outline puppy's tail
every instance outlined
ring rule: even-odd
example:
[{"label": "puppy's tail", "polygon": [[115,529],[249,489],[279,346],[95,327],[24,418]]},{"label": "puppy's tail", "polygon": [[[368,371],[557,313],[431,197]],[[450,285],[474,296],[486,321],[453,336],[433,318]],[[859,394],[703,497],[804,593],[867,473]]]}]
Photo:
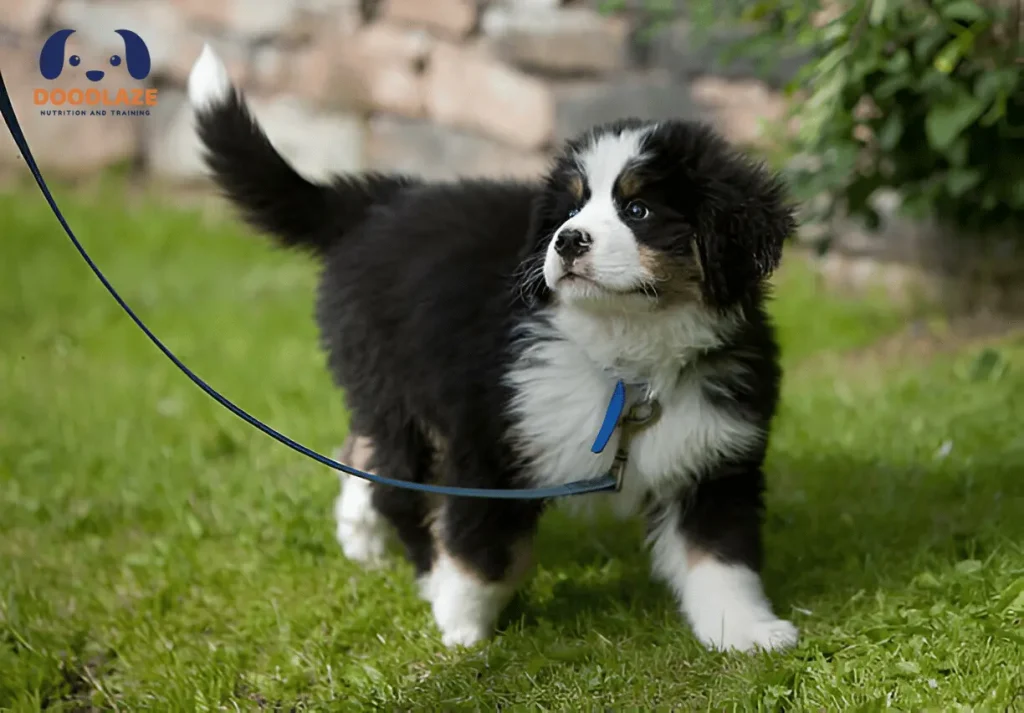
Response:
[{"label": "puppy's tail", "polygon": [[412,181],[408,178],[372,175],[349,178],[338,177],[329,183],[313,182],[299,174],[276,150],[252,115],[243,97],[230,81],[226,67],[207,44],[192,68],[188,84],[188,94],[194,112],[197,133],[205,148],[205,159],[217,183],[231,201],[241,209],[245,219],[256,229],[274,236],[283,246],[304,248],[320,253],[351,228],[363,220],[373,205],[386,202]]}]

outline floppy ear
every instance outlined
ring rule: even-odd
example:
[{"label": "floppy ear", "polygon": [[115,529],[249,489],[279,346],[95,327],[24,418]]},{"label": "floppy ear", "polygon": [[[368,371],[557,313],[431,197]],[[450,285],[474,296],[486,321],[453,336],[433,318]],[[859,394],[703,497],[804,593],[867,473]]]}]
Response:
[{"label": "floppy ear", "polygon": [[796,225],[792,207],[788,204],[785,187],[782,182],[759,166],[750,166],[746,180],[726,188],[720,185],[710,190],[697,227],[697,245],[704,276],[704,292],[712,304],[723,309],[743,299],[776,269],[781,259],[783,243],[794,232]]},{"label": "floppy ear", "polygon": [[129,30],[120,29],[115,32],[122,37],[125,45],[125,63],[131,77],[137,80],[143,79],[149,75],[151,68],[151,58],[147,46],[139,35]]},{"label": "floppy ear", "polygon": [[41,74],[45,79],[52,80],[57,78],[61,73],[64,67],[65,51],[67,38],[76,31],[72,29],[63,29],[53,33],[45,42],[39,56],[39,67]]}]

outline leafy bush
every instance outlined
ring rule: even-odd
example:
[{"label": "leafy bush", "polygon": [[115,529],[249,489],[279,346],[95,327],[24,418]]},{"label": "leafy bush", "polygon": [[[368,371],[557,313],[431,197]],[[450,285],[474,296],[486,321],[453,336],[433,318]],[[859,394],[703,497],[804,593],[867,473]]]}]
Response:
[{"label": "leafy bush", "polygon": [[1010,17],[1009,6],[1022,0],[1002,1],[1003,8],[970,0],[836,0],[827,4],[810,0],[761,0],[754,2],[690,0],[690,17],[717,22],[753,21],[761,28],[755,37],[735,50],[768,61],[796,45],[809,49],[813,57],[788,87],[799,131],[787,140],[788,151],[811,159],[793,163],[791,179],[798,197],[818,209],[810,218],[826,220],[838,212],[863,219],[870,228],[880,221],[870,198],[881,188],[893,188],[901,195],[903,211],[917,218],[935,218],[968,235],[1024,229],[1024,62],[1016,17]]}]

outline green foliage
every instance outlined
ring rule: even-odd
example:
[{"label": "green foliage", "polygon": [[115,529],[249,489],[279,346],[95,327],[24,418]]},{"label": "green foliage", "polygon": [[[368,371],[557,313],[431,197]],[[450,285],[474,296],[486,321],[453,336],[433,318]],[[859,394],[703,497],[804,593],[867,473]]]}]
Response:
[{"label": "green foliage", "polygon": [[826,219],[838,211],[863,219],[873,229],[879,222],[870,200],[879,188],[895,188],[902,197],[904,211],[917,218],[932,217],[974,235],[1024,227],[1024,95],[1024,67],[1020,54],[1020,38],[1007,36],[1017,29],[1003,25],[1003,35],[996,31],[1007,17],[999,8],[967,0],[847,0],[832,5],[830,22],[811,22],[824,4],[797,0],[762,0],[753,4],[714,4],[716,21],[754,21],[766,28],[757,39],[738,49],[767,58],[796,44],[810,49],[814,57],[788,87],[799,128],[787,149],[810,159],[791,171],[797,197],[806,202],[813,197],[818,207],[811,219]]},{"label": "green foliage", "polygon": [[641,44],[648,44],[656,34],[678,16],[679,10],[677,6],[678,0],[642,0],[638,3],[634,0],[598,0],[598,11],[607,14],[619,14],[633,11],[637,12],[637,32],[633,40]]}]

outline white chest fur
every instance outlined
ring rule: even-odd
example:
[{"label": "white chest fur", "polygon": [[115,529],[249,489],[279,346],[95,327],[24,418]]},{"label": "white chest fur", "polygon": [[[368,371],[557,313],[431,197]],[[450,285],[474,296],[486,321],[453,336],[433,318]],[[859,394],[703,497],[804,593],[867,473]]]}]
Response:
[{"label": "white chest fur", "polygon": [[563,313],[553,318],[553,327],[530,326],[537,338],[507,376],[515,392],[513,437],[537,485],[555,485],[602,475],[610,469],[621,436],[618,429],[600,455],[590,451],[605,414],[618,376],[650,383],[661,406],[661,418],[632,438],[622,491],[611,497],[611,505],[620,516],[634,513],[647,491],[659,494],[676,490],[727,455],[740,452],[756,442],[761,435],[758,427],[713,404],[699,370],[684,368],[696,350],[715,344],[713,335],[696,324],[674,320],[671,334],[650,323],[635,325],[639,332],[621,324],[597,331],[577,317]]}]

